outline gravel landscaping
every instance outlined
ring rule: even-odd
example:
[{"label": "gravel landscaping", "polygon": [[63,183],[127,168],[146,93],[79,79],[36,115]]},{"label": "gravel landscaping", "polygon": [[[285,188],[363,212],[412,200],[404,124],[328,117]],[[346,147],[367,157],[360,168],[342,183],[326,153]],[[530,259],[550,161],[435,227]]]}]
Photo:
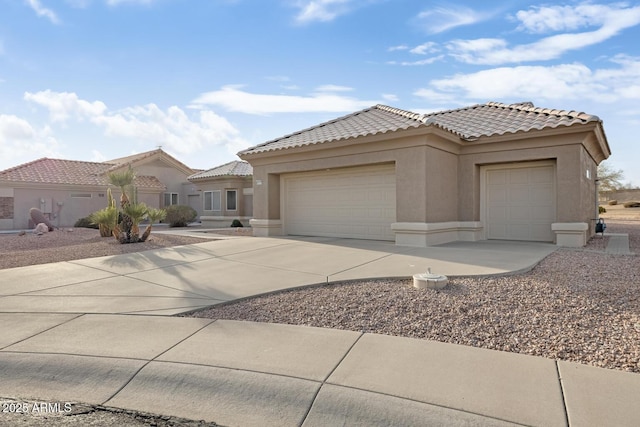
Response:
[{"label": "gravel landscaping", "polygon": [[82,228],[75,228],[71,229],[59,229],[39,236],[29,231],[22,235],[16,234],[0,234],[0,269],[64,261],[110,255],[116,255],[155,249],[203,242],[211,239],[156,233],[152,232],[148,240],[141,243],[121,244],[113,238],[105,237],[100,237],[98,230]]},{"label": "gravel landscaping", "polygon": [[[427,339],[577,362],[600,367],[640,373],[640,256],[604,255],[606,239],[597,236],[583,250],[559,249],[526,274],[495,277],[455,277],[443,291],[413,289],[411,280],[368,280],[281,292],[215,307],[188,315],[194,317],[269,322],[332,328]],[[629,233],[631,252],[640,253],[640,221],[610,221],[606,231],[613,233]]]}]

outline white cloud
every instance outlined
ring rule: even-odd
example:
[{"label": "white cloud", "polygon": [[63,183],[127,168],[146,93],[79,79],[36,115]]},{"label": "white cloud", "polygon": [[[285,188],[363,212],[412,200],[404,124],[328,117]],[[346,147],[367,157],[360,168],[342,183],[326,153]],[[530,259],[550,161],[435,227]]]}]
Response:
[{"label": "white cloud", "polygon": [[30,123],[25,120],[14,115],[10,115],[0,114],[0,154],[1,164],[0,169],[4,169],[13,166],[42,157],[60,157],[58,150],[58,143],[50,134],[50,129],[46,127],[40,130],[35,129]]},{"label": "white cloud", "polygon": [[[570,11],[564,9],[558,10],[551,8],[539,8],[529,12],[520,13],[519,17],[526,28],[536,32],[560,29],[573,29],[587,25],[600,25],[598,29],[588,32],[559,34],[543,38],[535,42],[509,47],[507,41],[500,39],[456,40],[449,43],[447,47],[451,55],[462,62],[473,64],[492,65],[556,59],[566,52],[580,49],[603,42],[617,35],[623,30],[640,24],[640,6],[632,7],[627,7],[621,4],[602,6],[583,4],[579,12],[570,19],[567,15]],[[559,16],[547,23],[544,19],[546,13],[554,13]]]},{"label": "white cloud", "polygon": [[414,95],[427,99],[441,102],[447,99],[456,100],[464,104],[474,101],[481,101],[518,98],[527,99],[539,99],[559,101],[569,100],[592,101],[599,103],[610,103],[626,100],[640,101],[640,58],[618,57],[613,60],[617,67],[593,70],[585,65],[578,63],[549,66],[524,66],[495,68],[467,74],[459,74],[448,78],[432,80],[427,88],[416,91]]},{"label": "white cloud", "polygon": [[396,102],[399,101],[399,97],[397,95],[393,94],[382,94],[382,98],[386,101],[392,102]]},{"label": "white cloud", "polygon": [[224,118],[211,111],[203,109],[195,114],[192,118],[176,105],[164,110],[153,104],[129,107],[116,111],[110,111],[102,101],[87,101],[79,98],[75,93],[57,92],[48,90],[34,94],[26,93],[25,99],[47,108],[52,123],[65,122],[71,120],[88,121],[102,128],[107,136],[117,138],[126,138],[138,141],[148,141],[156,145],[162,145],[177,153],[188,154],[213,146],[232,146],[247,145],[236,128]]},{"label": "white cloud", "polygon": [[55,12],[43,6],[39,0],[25,0],[25,3],[40,17],[45,17],[50,20],[53,24],[60,24],[60,21]]},{"label": "white cloud", "polygon": [[436,62],[444,59],[445,55],[440,55],[428,58],[416,61],[388,61],[387,64],[389,65],[412,66],[419,66],[432,64]]},{"label": "white cloud", "polygon": [[241,90],[242,86],[224,86],[220,90],[204,93],[192,102],[196,108],[201,105],[216,105],[224,108],[228,111],[259,115],[265,115],[279,113],[350,112],[375,105],[379,101],[365,101],[329,93],[316,93],[310,96],[273,95],[265,94],[255,94]]},{"label": "white cloud", "polygon": [[393,46],[388,48],[387,51],[391,52],[394,51],[400,51],[409,50],[409,46],[405,45],[396,45],[398,46]]},{"label": "white cloud", "polygon": [[107,0],[106,3],[110,6],[118,6],[118,5],[127,3],[136,4],[148,5],[154,2],[156,0]]},{"label": "white cloud", "polygon": [[93,162],[104,162],[107,160],[106,156],[99,151],[95,149],[91,150],[92,155],[91,160]]},{"label": "white cloud", "polygon": [[434,42],[427,42],[422,44],[411,49],[410,48],[410,53],[421,55],[425,55],[431,53],[433,53],[439,51],[439,50],[436,43]]},{"label": "white cloud", "polygon": [[315,90],[317,92],[344,92],[353,91],[353,88],[342,86],[328,84],[330,85],[325,85],[317,87]]},{"label": "white cloud", "polygon": [[51,121],[56,122],[64,122],[73,117],[91,117],[102,114],[108,109],[105,104],[99,101],[90,102],[79,99],[75,93],[61,92],[54,92],[50,90],[46,90],[35,93],[25,92],[24,99],[47,108],[49,111]]},{"label": "white cloud", "polygon": [[535,33],[539,33],[565,31],[573,31],[583,27],[589,27],[602,25],[606,16],[610,10],[609,6],[586,3],[575,6],[547,6],[541,7],[533,6],[528,10],[524,10],[517,12],[516,17],[521,23],[520,29]]},{"label": "white cloud", "polygon": [[301,24],[318,21],[323,22],[331,21],[339,16],[349,12],[351,8],[356,2],[353,0],[307,0],[303,1],[298,1],[295,6],[301,10],[296,17],[296,21]]},{"label": "white cloud", "polygon": [[454,28],[473,24],[488,19],[490,15],[478,12],[466,7],[459,6],[446,8],[442,7],[432,7],[420,13],[415,19],[417,25],[429,34],[434,34],[441,33]]}]

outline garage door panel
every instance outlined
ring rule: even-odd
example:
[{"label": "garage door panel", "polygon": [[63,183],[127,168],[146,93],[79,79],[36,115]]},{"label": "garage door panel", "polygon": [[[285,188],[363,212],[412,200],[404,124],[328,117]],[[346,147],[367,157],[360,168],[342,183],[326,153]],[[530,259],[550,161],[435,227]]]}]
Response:
[{"label": "garage door panel", "polygon": [[492,239],[553,241],[551,226],[556,217],[554,175],[554,165],[533,166],[527,167],[507,167],[500,169],[487,169],[485,178],[486,211],[487,238]]},{"label": "garage door panel", "polygon": [[344,237],[368,239],[395,240],[390,226],[395,220],[396,213],[395,180],[395,168],[392,164],[384,166],[351,168],[326,172],[318,172],[302,174],[294,174],[283,177],[284,187],[284,224],[286,233],[294,235],[313,235],[335,237]]}]

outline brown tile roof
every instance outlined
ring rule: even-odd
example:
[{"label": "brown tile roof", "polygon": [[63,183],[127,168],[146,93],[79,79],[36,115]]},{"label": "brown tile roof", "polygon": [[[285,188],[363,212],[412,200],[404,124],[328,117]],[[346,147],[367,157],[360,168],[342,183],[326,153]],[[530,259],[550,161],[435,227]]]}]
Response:
[{"label": "brown tile roof", "polygon": [[414,128],[435,126],[452,133],[465,140],[474,140],[480,137],[575,125],[601,121],[598,117],[580,112],[537,108],[531,103],[505,104],[493,102],[468,107],[428,114],[420,114],[382,105],[377,105],[315,126],[241,151],[239,155],[252,154],[323,143]]},{"label": "brown tile roof", "polygon": [[[103,186],[109,185],[107,173],[113,165],[109,163],[101,163],[58,159],[43,158],[10,168],[0,172],[0,181],[31,183]],[[135,182],[138,187],[149,189],[162,189],[166,188],[155,176],[136,176]]]},{"label": "brown tile roof", "polygon": [[194,174],[188,177],[188,180],[196,180],[226,176],[235,176],[239,177],[252,176],[253,172],[253,168],[248,162],[236,160],[214,168]]},{"label": "brown tile roof", "polygon": [[182,168],[189,173],[195,172],[190,168],[186,165],[173,157],[160,148],[157,149],[137,154],[109,160],[103,163],[113,164],[110,170],[115,170],[127,165],[132,165],[142,160],[152,157],[156,156],[161,157],[165,157],[169,159],[176,165]]}]

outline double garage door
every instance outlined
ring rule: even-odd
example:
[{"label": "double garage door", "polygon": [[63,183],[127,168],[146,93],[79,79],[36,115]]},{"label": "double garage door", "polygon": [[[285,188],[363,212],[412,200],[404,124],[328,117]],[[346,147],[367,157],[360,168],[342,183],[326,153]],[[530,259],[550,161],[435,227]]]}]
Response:
[{"label": "double garage door", "polygon": [[486,207],[485,218],[487,239],[495,239],[537,241],[549,242],[554,240],[551,227],[556,218],[555,169],[554,164],[543,163],[534,165],[519,165],[511,167],[487,167],[485,171],[485,193]]},{"label": "double garage door", "polygon": [[395,240],[390,224],[396,221],[396,185],[394,165],[382,165],[300,173],[283,175],[281,184],[284,229],[285,233],[291,235],[338,237],[379,240]]}]

